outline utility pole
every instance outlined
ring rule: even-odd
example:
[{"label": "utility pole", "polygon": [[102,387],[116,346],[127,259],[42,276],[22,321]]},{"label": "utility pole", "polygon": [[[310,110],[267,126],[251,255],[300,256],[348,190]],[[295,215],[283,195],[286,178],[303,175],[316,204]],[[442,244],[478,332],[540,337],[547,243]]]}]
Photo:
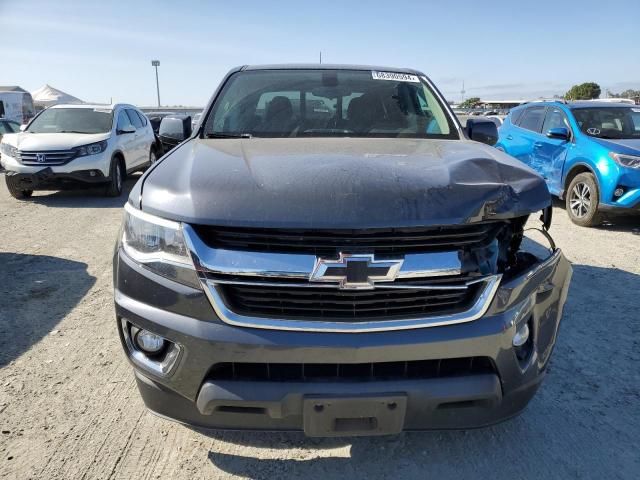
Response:
[{"label": "utility pole", "polygon": [[157,93],[157,99],[158,107],[162,106],[161,105],[160,98],[159,86],[158,73],[158,66],[160,66],[160,61],[158,60],[152,60],[151,63],[155,68],[156,79]]},{"label": "utility pole", "polygon": [[319,63],[322,64],[322,53],[320,50],[319,57]]},{"label": "utility pole", "polygon": [[461,103],[464,102],[465,89],[464,85],[464,81],[463,79],[462,85],[462,89],[460,93],[461,93]]}]

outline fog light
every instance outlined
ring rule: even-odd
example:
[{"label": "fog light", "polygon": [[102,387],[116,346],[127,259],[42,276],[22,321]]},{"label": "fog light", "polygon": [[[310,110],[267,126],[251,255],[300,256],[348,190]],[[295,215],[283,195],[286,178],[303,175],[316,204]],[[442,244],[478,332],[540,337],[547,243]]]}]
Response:
[{"label": "fog light", "polygon": [[159,352],[164,348],[165,344],[165,339],[160,336],[145,330],[139,330],[136,335],[134,340],[136,344],[140,349],[146,353],[151,354],[155,354]]},{"label": "fog light", "polygon": [[621,197],[624,193],[624,189],[620,188],[616,188],[614,191],[614,196],[617,197]]},{"label": "fog light", "polygon": [[517,331],[513,338],[512,343],[514,347],[520,347],[524,345],[528,340],[530,331],[527,323],[523,323]]}]

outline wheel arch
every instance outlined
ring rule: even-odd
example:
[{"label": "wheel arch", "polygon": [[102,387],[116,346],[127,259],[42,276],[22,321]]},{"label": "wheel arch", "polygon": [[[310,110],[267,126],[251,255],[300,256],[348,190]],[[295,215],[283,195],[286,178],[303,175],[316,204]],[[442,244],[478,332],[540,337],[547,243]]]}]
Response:
[{"label": "wheel arch", "polygon": [[598,177],[596,173],[590,165],[580,162],[575,164],[570,168],[565,177],[562,185],[563,189],[560,196],[561,200],[564,196],[572,180],[578,175],[582,173],[591,173],[595,177],[596,185],[598,186],[598,190],[600,190],[600,186]]},{"label": "wheel arch", "polygon": [[124,154],[121,150],[117,150],[112,153],[111,158],[112,162],[115,158],[116,159],[120,162],[123,173],[123,174],[126,178],[127,174],[127,169],[126,162]]}]

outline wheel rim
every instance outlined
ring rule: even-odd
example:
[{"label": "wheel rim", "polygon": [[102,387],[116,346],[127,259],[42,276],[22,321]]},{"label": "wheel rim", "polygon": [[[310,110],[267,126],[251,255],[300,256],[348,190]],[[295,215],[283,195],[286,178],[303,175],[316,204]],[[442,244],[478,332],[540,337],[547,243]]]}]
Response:
[{"label": "wheel rim", "polygon": [[151,164],[155,163],[157,159],[155,154],[152,150],[150,153],[150,162]]},{"label": "wheel rim", "polygon": [[116,176],[116,182],[117,190],[120,191],[122,187],[122,178],[120,166],[119,164],[116,164],[116,172],[115,170]]},{"label": "wheel rim", "polygon": [[590,212],[592,199],[590,187],[586,183],[580,182],[573,187],[570,196],[570,208],[574,216],[578,218],[583,218]]}]

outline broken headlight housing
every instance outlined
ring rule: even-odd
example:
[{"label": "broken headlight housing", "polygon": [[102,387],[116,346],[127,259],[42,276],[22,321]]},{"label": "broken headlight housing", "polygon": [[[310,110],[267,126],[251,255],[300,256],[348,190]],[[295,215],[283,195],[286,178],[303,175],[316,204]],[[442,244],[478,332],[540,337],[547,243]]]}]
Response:
[{"label": "broken headlight housing", "polygon": [[194,287],[200,288],[194,265],[184,239],[181,223],[154,216],[136,209],[128,203],[125,206],[125,215],[122,229],[121,244],[122,248],[127,255],[137,263],[158,274],[177,282]]}]

